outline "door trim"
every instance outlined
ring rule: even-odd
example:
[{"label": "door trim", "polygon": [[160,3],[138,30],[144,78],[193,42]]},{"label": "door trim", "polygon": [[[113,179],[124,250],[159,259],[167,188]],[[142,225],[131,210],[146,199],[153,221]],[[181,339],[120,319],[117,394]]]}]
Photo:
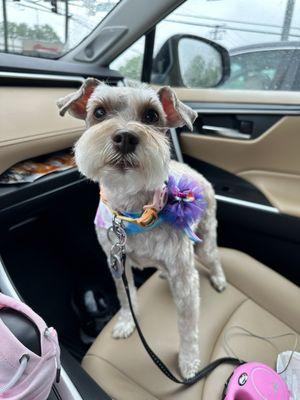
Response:
[{"label": "door trim", "polygon": [[27,79],[40,80],[58,81],[69,82],[76,82],[83,83],[85,79],[81,76],[71,76],[55,74],[30,73],[16,72],[12,72],[0,71],[0,77],[5,78]]},{"label": "door trim", "polygon": [[281,104],[276,105],[272,104],[250,103],[244,103],[240,104],[236,103],[230,103],[196,102],[185,102],[185,104],[191,107],[195,111],[200,114],[206,113],[207,114],[247,114],[280,115],[300,115],[300,106],[295,105]]},{"label": "door trim", "polygon": [[[221,195],[215,194],[215,197],[218,201],[232,204],[244,207],[246,207],[258,210],[277,214],[281,212],[275,207],[248,201]],[[183,156],[178,138],[178,136],[177,132],[175,128],[171,128],[173,129],[170,129],[171,137],[172,142],[176,157],[177,161],[182,162],[184,162]]]},{"label": "door trim", "polygon": [[261,204],[247,201],[234,198],[226,196],[218,195],[216,193],[215,197],[218,201],[232,204],[250,208],[267,212],[272,213],[279,214],[280,212],[276,207],[268,206]]}]

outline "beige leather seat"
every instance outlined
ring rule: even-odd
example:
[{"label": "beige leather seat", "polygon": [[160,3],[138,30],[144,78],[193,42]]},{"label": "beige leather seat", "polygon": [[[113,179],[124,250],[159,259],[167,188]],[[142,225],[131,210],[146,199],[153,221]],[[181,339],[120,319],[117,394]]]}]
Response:
[{"label": "beige leather seat", "polygon": [[[278,335],[292,331],[300,333],[300,289],[288,281],[246,254],[230,249],[221,249],[222,261],[229,284],[226,292],[218,293],[210,286],[206,270],[201,266],[201,302],[200,343],[203,367],[214,359],[226,355],[223,346],[223,334],[230,326],[240,325],[260,335]],[[206,379],[190,387],[183,387],[168,380],[152,362],[142,346],[136,333],[124,340],[115,340],[111,338],[111,332],[116,316],[104,329],[89,350],[83,361],[83,367],[106,392],[117,400],[155,399],[206,400],[220,399],[224,383],[232,371],[232,367],[225,365],[218,368]],[[178,374],[177,360],[178,338],[176,322],[176,311],[170,293],[167,281],[155,274],[142,287],[139,291],[140,314],[139,319],[145,336],[152,347],[172,370]],[[267,342],[241,335],[231,337],[230,344],[242,359],[261,361],[274,367],[277,354],[276,349]],[[280,351],[291,349],[294,343],[292,337],[276,340],[276,344]]]}]

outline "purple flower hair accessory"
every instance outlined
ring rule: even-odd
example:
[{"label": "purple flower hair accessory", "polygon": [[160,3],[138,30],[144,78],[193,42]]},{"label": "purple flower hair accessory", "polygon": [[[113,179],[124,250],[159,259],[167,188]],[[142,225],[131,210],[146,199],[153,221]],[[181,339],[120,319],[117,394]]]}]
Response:
[{"label": "purple flower hair accessory", "polygon": [[177,184],[174,177],[170,175],[167,185],[168,200],[162,212],[164,219],[173,225],[179,228],[191,231],[190,226],[194,221],[201,218],[206,206],[206,202],[204,200],[202,189],[197,182],[185,175],[182,175]]}]

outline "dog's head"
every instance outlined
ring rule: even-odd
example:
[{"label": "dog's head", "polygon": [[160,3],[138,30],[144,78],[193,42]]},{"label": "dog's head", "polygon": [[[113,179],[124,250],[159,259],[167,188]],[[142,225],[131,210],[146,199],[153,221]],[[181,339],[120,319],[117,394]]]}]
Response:
[{"label": "dog's head", "polygon": [[191,129],[196,116],[194,111],[179,101],[172,89],[168,87],[163,87],[157,92],[147,86],[142,85],[138,87],[112,87],[92,78],[88,78],[83,84],[79,90],[59,100],[57,104],[62,116],[68,111],[72,116],[85,120],[87,128],[75,146],[75,158],[80,172],[90,179],[103,182],[105,186],[112,184],[131,186],[133,191],[143,190],[153,190],[167,178],[170,155],[169,143],[166,134],[168,128],[186,125]]}]

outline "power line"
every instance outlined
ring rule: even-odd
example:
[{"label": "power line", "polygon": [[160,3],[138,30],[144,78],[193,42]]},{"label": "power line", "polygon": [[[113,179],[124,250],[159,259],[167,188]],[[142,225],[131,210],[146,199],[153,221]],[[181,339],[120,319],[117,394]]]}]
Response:
[{"label": "power line", "polygon": [[[280,33],[278,33],[270,31],[266,31],[243,28],[239,28],[230,26],[226,26],[226,30],[238,31],[242,32],[246,32],[260,34],[267,34],[271,35],[280,36]],[[215,28],[216,26],[215,24],[211,24],[197,23],[185,21],[180,21],[172,19],[166,18],[165,20],[168,22],[175,23],[179,23],[194,26],[199,26],[211,28]],[[300,38],[300,35],[292,34],[290,33],[289,37],[290,36]]]},{"label": "power line", "polygon": [[[21,7],[32,9],[36,11],[46,12],[49,13],[53,14],[53,13],[49,8],[48,10],[45,6],[41,5],[38,4],[38,7],[34,7],[27,4],[22,4],[24,3],[20,4],[20,8]],[[64,14],[61,14],[57,12],[57,13],[54,14],[59,15],[63,16],[62,15]],[[30,4],[31,2],[27,0]],[[38,8],[40,7],[45,7],[43,8]]]},{"label": "power line", "polygon": [[[280,25],[271,24],[254,22],[243,21],[239,20],[239,21],[232,19],[226,19],[215,17],[203,16],[199,16],[186,13],[187,14],[181,13],[174,13],[174,16],[179,16],[197,19],[217,21],[234,23],[237,24],[244,24],[248,25],[259,26],[282,29],[282,26]],[[300,27],[291,27],[291,29],[298,30],[300,30]]]}]

